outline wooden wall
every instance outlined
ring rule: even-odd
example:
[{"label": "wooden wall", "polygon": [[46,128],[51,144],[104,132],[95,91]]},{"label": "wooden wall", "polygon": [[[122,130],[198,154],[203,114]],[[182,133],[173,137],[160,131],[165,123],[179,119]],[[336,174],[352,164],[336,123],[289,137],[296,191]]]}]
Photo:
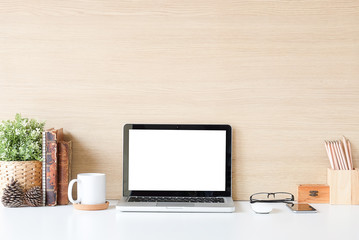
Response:
[{"label": "wooden wall", "polygon": [[326,169],[329,165],[323,142],[326,139],[335,139],[344,135],[352,141],[356,167],[359,165],[359,1],[325,0],[304,0],[300,1],[278,0],[238,0],[226,1],[212,0],[156,1],[94,0],[46,1],[0,0],[0,120],[11,118],[18,112],[25,116],[47,121],[47,127],[64,127],[67,138],[74,141],[73,172],[105,172],[108,176],[108,199],[121,197],[122,127],[124,123],[227,123],[233,126],[233,187],[235,199],[248,199],[250,194],[259,191],[295,191],[298,183],[326,183]]}]

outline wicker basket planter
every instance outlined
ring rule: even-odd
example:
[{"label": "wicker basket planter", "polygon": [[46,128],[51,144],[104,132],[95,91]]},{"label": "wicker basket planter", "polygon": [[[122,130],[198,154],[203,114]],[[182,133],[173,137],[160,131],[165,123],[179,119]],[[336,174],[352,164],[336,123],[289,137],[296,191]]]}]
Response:
[{"label": "wicker basket planter", "polygon": [[11,178],[14,177],[14,179],[18,180],[21,185],[25,191],[35,186],[40,186],[41,188],[42,182],[42,161],[0,161],[0,198],[3,192],[3,188],[5,188],[6,184],[10,182]]}]

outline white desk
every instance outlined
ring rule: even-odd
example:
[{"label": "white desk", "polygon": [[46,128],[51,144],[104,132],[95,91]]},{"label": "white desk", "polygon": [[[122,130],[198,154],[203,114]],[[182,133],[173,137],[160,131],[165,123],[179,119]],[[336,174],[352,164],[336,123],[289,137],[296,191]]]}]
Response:
[{"label": "white desk", "polygon": [[65,206],[30,208],[8,208],[0,207],[0,240],[15,240],[70,239],[84,239],[88,240],[97,239],[105,240],[110,239],[122,240],[137,239],[141,240],[200,239],[268,239],[303,240],[307,239],[324,240],[334,239],[359,240],[359,205],[351,206],[319,204],[312,204],[319,210],[317,214],[294,214],[283,204],[274,204],[275,208],[272,213],[266,215],[256,214],[252,211],[248,202],[236,202],[236,213],[124,213],[116,211],[113,202],[108,210],[94,212],[74,210],[72,206]]}]

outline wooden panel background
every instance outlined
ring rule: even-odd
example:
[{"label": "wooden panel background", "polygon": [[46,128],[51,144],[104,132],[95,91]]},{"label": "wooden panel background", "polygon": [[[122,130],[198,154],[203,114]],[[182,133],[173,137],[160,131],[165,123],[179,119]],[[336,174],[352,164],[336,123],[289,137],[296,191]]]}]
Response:
[{"label": "wooden panel background", "polygon": [[18,112],[25,116],[47,121],[47,127],[64,127],[67,138],[74,140],[73,172],[105,172],[108,176],[108,199],[121,197],[122,127],[124,123],[230,123],[234,129],[233,160],[233,187],[235,199],[248,199],[250,194],[259,191],[296,191],[297,184],[312,183],[325,183],[328,163],[323,143],[323,139],[336,139],[345,134],[352,142],[355,163],[358,168],[359,120],[359,1],[324,0],[222,1],[206,0],[162,1],[72,0],[68,1],[0,0],[0,120],[11,118]]}]

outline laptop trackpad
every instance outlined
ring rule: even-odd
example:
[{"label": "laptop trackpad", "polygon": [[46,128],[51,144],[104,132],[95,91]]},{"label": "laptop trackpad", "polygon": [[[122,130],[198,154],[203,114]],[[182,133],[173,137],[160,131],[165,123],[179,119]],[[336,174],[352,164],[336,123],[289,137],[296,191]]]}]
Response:
[{"label": "laptop trackpad", "polygon": [[194,203],[180,202],[158,202],[156,206],[163,207],[194,207],[195,205]]}]

